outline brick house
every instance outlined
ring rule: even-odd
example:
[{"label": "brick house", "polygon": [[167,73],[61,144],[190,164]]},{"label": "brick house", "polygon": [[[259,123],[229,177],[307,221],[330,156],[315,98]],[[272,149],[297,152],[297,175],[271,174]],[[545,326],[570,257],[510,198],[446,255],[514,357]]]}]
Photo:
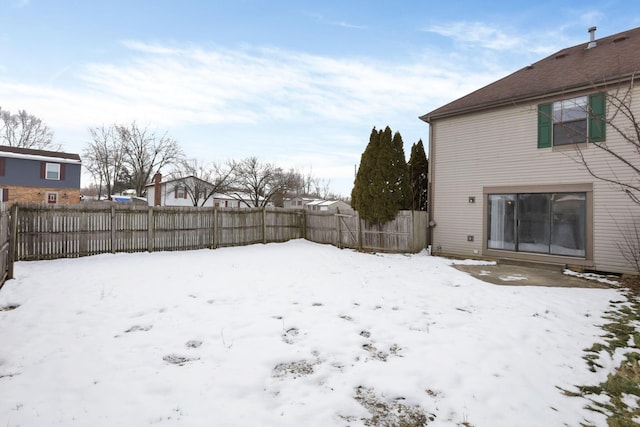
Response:
[{"label": "brick house", "polygon": [[0,146],[0,190],[2,194],[2,201],[30,203],[67,204],[80,203],[81,167],[81,160],[78,154],[12,147],[8,146]]},{"label": "brick house", "polygon": [[429,124],[429,216],[431,223],[430,241],[434,254],[541,262],[610,272],[635,273],[635,266],[626,257],[620,245],[631,235],[626,230],[639,223],[638,206],[620,187],[594,177],[578,159],[583,156],[593,172],[601,177],[636,182],[638,175],[620,167],[614,158],[599,147],[603,144],[635,162],[638,154],[621,134],[629,125],[614,103],[619,94],[628,93],[629,112],[640,118],[640,86],[633,80],[640,75],[640,27],[596,40],[594,26],[589,41],[564,49],[420,117]]}]

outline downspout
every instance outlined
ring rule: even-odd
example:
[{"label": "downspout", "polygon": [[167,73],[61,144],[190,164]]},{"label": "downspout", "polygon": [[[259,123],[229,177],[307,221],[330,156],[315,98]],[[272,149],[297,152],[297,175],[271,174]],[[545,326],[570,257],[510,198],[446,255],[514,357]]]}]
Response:
[{"label": "downspout", "polygon": [[428,214],[427,241],[427,246],[432,248],[433,252],[433,229],[435,225],[433,204],[434,206],[434,192],[435,162],[435,154],[436,150],[435,143],[435,132],[434,127],[430,120],[426,122],[429,124],[428,172],[428,191],[427,210]]}]

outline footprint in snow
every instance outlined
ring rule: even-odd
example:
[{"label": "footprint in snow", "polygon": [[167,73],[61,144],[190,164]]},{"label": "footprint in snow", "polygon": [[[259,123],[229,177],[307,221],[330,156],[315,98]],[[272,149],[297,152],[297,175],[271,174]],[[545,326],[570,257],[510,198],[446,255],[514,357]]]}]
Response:
[{"label": "footprint in snow", "polygon": [[282,341],[288,344],[292,344],[296,341],[299,334],[300,333],[298,328],[292,327],[285,331],[282,335]]},{"label": "footprint in snow", "polygon": [[181,366],[188,362],[194,361],[199,359],[175,354],[172,354],[168,355],[164,355],[163,360],[169,363]]},{"label": "footprint in snow", "polygon": [[202,341],[198,340],[191,340],[187,342],[185,344],[187,348],[197,348],[201,346],[202,345]]},{"label": "footprint in snow", "polygon": [[281,363],[275,366],[271,375],[276,378],[291,377],[295,379],[304,376],[314,373],[314,366],[320,363],[316,361],[301,360],[292,362],[285,363]]},{"label": "footprint in snow", "polygon": [[136,325],[132,326],[128,329],[123,332],[127,333],[139,331],[148,331],[154,326],[152,325]]},{"label": "footprint in snow", "polygon": [[0,306],[0,311],[10,311],[14,310],[20,306],[21,305],[15,304],[9,304],[11,305]]}]

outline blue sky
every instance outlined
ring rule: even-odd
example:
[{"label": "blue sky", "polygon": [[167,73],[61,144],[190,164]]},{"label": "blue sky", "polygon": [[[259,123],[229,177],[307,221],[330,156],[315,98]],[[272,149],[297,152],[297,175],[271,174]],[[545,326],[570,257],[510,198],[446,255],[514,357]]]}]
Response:
[{"label": "blue sky", "polygon": [[247,0],[224,1],[114,0],[108,1],[0,0],[0,107],[13,112],[23,108],[46,122],[65,151],[81,153],[89,139],[89,127],[136,122],[177,139],[188,157],[211,163],[254,156],[264,161],[299,170],[330,182],[331,190],[349,196],[355,167],[373,129],[389,126],[403,135],[407,157],[414,142],[428,140],[428,126],[417,117],[559,50],[588,40],[587,27],[597,26],[597,38],[640,26],[640,9],[628,1],[596,1],[476,2],[388,1],[269,1]]}]

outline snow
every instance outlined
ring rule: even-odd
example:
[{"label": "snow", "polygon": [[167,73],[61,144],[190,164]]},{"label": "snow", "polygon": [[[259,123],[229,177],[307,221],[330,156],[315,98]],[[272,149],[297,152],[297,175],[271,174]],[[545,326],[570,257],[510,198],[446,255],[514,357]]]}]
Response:
[{"label": "snow", "polygon": [[7,157],[23,159],[43,161],[50,162],[65,163],[72,164],[81,164],[81,160],[64,157],[59,157],[52,155],[51,156],[47,155],[28,154],[8,152],[9,151],[2,151],[2,157]]},{"label": "snow", "polygon": [[576,391],[575,385],[598,384],[608,372],[589,372],[582,351],[600,339],[602,318],[610,300],[623,297],[619,290],[533,287],[520,282],[515,286],[493,286],[452,268],[450,260],[425,255],[373,255],[297,240],[284,243],[199,251],[102,255],[77,259],[16,263],[15,276],[0,292],[0,382],[0,423],[4,426],[112,426],[116,425],[209,426],[362,426],[371,415],[355,398],[359,386],[384,401],[419,407],[436,418],[428,426],[450,426],[465,422],[475,426],[547,426],[578,425],[586,419],[597,426],[606,424],[601,415],[585,409],[586,399],[565,396],[560,389]]},{"label": "snow", "polygon": [[605,276],[600,274],[594,273],[583,273],[577,272],[567,269],[565,269],[563,274],[567,275],[581,278],[611,285],[616,286],[620,285],[619,280],[615,280],[611,278],[616,276]]}]

